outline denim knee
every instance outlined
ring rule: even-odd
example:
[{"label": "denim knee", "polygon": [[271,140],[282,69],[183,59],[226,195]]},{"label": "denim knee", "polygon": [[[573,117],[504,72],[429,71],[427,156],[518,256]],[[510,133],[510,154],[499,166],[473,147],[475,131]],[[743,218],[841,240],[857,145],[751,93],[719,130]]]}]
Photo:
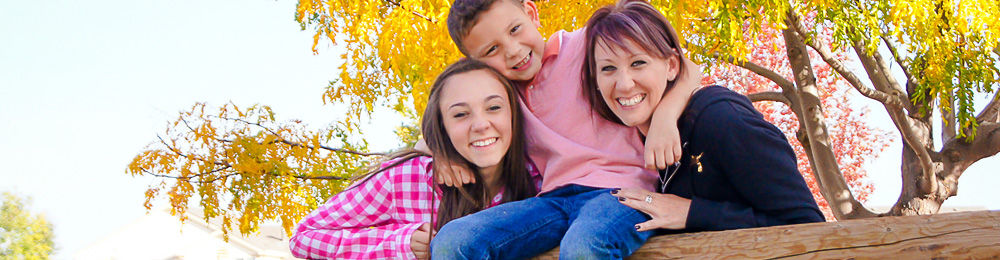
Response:
[{"label": "denim knee", "polygon": [[462,219],[456,219],[442,227],[432,240],[430,244],[432,259],[487,259],[479,255],[482,255],[482,241],[476,241],[479,239],[478,232],[460,223]]},{"label": "denim knee", "polygon": [[589,236],[585,237],[564,237],[561,243],[559,253],[559,259],[621,259],[626,256],[631,254],[630,249],[621,240],[613,239],[601,236]]}]

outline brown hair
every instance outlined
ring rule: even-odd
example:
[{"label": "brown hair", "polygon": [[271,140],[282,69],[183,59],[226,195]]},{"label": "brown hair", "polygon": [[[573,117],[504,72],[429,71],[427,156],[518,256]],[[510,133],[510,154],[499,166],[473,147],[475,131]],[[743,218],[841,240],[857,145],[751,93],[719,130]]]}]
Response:
[{"label": "brown hair", "polygon": [[[584,92],[592,109],[604,118],[616,123],[623,124],[619,118],[615,116],[603,99],[596,83],[597,70],[594,52],[597,44],[600,43],[606,46],[626,49],[626,41],[631,41],[637,44],[645,51],[656,57],[663,59],[674,56],[683,58],[683,52],[679,45],[679,38],[667,19],[654,7],[644,0],[619,0],[616,4],[603,7],[595,12],[588,21],[585,36],[585,61],[583,65],[583,73],[582,84]],[[675,81],[668,81],[664,95],[671,90]],[[686,70],[682,60],[677,75],[681,75]]]},{"label": "brown hair", "polygon": [[466,56],[470,56],[469,51],[463,43],[463,39],[468,36],[471,30],[478,22],[481,15],[491,9],[496,2],[503,1],[510,1],[515,4],[520,8],[524,8],[521,4],[525,0],[456,0],[452,3],[447,20],[447,25],[451,38],[458,48],[460,52]]},{"label": "brown hair", "polygon": [[[511,122],[512,130],[511,143],[500,163],[500,179],[504,186],[502,202],[516,201],[532,197],[537,194],[537,189],[527,169],[527,159],[524,133],[522,127],[522,112],[519,107],[518,96],[513,85],[497,71],[484,63],[473,59],[463,59],[448,66],[436,79],[431,89],[421,124],[422,133],[428,148],[432,151],[435,167],[444,166],[441,162],[452,162],[464,165],[473,173],[476,182],[458,187],[435,185],[434,190],[441,193],[440,209],[433,227],[437,230],[451,220],[483,210],[491,204],[492,200],[484,183],[484,178],[476,166],[460,155],[452,143],[444,127],[440,105],[440,98],[451,77],[468,72],[483,70],[501,82],[507,95],[511,112]],[[396,166],[412,158],[427,154],[413,149],[406,149],[387,156],[388,160],[398,159],[398,160],[377,170],[372,171],[358,178],[366,181],[374,175]],[[449,87],[466,87],[451,83]]]}]

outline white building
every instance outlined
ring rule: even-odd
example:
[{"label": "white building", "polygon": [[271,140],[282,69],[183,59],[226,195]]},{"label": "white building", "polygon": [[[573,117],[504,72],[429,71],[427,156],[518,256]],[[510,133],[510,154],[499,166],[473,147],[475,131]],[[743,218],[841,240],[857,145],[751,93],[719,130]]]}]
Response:
[{"label": "white building", "polygon": [[78,260],[138,260],[142,259],[171,260],[263,260],[294,259],[288,248],[288,237],[279,225],[263,225],[256,236],[244,237],[237,231],[230,231],[228,243],[223,240],[223,234],[220,227],[221,220],[214,219],[210,222],[205,222],[199,209],[191,209],[186,213],[187,221],[182,225],[179,217],[170,215],[168,208],[152,211],[129,224],[77,251],[73,257]]}]

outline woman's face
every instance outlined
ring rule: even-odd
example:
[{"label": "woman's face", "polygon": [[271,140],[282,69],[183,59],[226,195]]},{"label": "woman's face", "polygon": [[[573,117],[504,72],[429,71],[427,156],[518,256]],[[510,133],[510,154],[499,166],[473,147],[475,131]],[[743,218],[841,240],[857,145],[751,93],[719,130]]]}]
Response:
[{"label": "woman's face", "polygon": [[610,47],[602,40],[598,40],[594,52],[597,75],[596,81],[604,101],[615,115],[627,126],[638,127],[645,133],[655,108],[659,103],[669,81],[674,79],[678,72],[679,61],[675,55],[665,59],[657,57],[648,53],[631,40],[625,40],[625,48]]},{"label": "woman's face", "polygon": [[459,154],[480,168],[480,172],[488,179],[496,172],[497,167],[509,148],[512,136],[512,109],[503,84],[491,74],[484,70],[476,70],[455,75],[448,79],[442,90],[440,98],[440,109],[445,130]]}]

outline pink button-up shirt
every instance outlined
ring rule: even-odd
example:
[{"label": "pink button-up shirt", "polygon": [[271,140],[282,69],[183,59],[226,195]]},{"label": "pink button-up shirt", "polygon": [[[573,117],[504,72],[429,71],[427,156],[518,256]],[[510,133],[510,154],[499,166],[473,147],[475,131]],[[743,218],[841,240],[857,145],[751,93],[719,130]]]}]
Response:
[{"label": "pink button-up shirt", "polygon": [[653,191],[658,178],[657,173],[643,169],[644,145],[637,130],[605,120],[591,109],[582,90],[582,68],[584,57],[584,29],[571,32],[560,31],[551,36],[545,46],[542,68],[532,81],[521,89],[522,95],[521,105],[525,115],[525,126],[529,156],[543,175],[542,193],[571,184],[602,188],[640,188]]}]

